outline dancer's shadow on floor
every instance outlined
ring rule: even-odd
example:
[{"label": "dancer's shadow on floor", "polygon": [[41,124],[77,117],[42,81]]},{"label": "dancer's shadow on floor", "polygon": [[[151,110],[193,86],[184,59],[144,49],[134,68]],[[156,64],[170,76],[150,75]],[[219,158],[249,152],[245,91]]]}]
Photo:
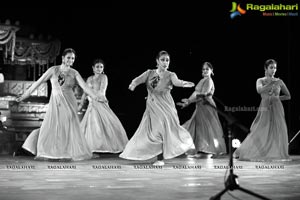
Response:
[{"label": "dancer's shadow on floor", "polygon": [[20,147],[21,148],[17,148],[13,153],[13,157],[20,156],[36,157],[35,156],[35,155],[28,151]]}]

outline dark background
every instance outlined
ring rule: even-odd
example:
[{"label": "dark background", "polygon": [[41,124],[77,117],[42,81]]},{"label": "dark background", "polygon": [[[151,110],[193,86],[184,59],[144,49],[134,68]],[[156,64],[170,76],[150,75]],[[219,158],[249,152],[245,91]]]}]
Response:
[{"label": "dark background", "polygon": [[[171,56],[170,71],[174,71],[180,79],[191,81],[197,84],[201,78],[201,69],[203,62],[208,61],[212,63],[214,67],[215,99],[218,107],[224,111],[224,105],[230,107],[259,107],[260,97],[257,93],[255,85],[257,78],[264,76],[264,62],[271,57],[278,62],[278,69],[276,75],[284,81],[291,93],[292,99],[283,103],[285,109],[289,138],[291,139],[300,129],[299,97],[297,85],[299,62],[299,17],[264,17],[258,12],[249,12],[234,19],[230,19],[231,1],[226,2],[168,4],[159,3],[155,4],[122,4],[100,5],[88,8],[83,6],[75,8],[49,7],[21,7],[5,8],[1,7],[0,18],[1,24],[8,18],[11,22],[20,21],[21,30],[17,32],[17,36],[28,37],[31,33],[36,36],[40,34],[49,35],[61,41],[61,52],[66,48],[75,48],[77,55],[74,66],[85,79],[92,74],[92,61],[100,56],[105,62],[105,72],[109,79],[107,94],[112,110],[117,114],[125,128],[129,137],[133,135],[141,120],[145,107],[146,88],[141,85],[133,92],[127,89],[132,79],[148,69],[155,68],[155,56],[161,49],[169,52]],[[230,113],[244,126],[249,128],[256,114],[256,111],[239,111]],[[187,97],[193,92],[193,88],[175,88],[171,91],[175,102]],[[182,110],[178,107],[178,113],[182,124],[191,116],[194,109],[194,105]],[[300,135],[290,144],[290,153],[299,153]],[[236,128],[235,135],[241,139],[245,138],[247,133]],[[221,116],[222,125],[226,126],[226,120]],[[57,59],[57,63],[61,64],[61,54]]]}]

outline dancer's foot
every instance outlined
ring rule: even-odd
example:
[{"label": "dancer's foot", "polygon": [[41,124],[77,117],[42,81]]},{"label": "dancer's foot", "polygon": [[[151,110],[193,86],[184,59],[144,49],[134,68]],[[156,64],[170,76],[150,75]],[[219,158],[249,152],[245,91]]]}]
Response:
[{"label": "dancer's foot", "polygon": [[95,158],[99,158],[101,156],[99,154],[95,153],[93,153],[92,156],[93,160]]},{"label": "dancer's foot", "polygon": [[70,158],[61,158],[63,159],[58,159],[59,162],[71,162],[73,160]]},{"label": "dancer's foot", "polygon": [[36,157],[38,156],[34,157],[34,160],[39,161],[50,161],[50,159],[49,158],[41,157]]},{"label": "dancer's foot", "polygon": [[158,160],[152,164],[154,165],[152,166],[164,166],[165,165],[164,161],[160,160]]},{"label": "dancer's foot", "polygon": [[201,156],[201,154],[197,153],[195,154],[186,156],[189,158],[200,158]]},{"label": "dancer's foot", "polygon": [[218,158],[220,156],[217,154],[211,154],[210,158],[213,159]]}]

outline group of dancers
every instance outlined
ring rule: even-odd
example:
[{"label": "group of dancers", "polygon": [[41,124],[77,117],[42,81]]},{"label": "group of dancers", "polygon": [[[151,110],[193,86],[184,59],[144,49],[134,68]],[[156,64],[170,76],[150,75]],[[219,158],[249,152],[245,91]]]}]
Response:
[{"label": "group of dancers", "polygon": [[[47,112],[40,128],[32,131],[26,139],[22,147],[33,154],[36,159],[48,160],[52,159],[77,161],[78,160],[91,159],[95,153],[119,153],[120,158],[131,160],[146,160],[157,158],[153,165],[164,165],[164,159],[170,159],[185,154],[191,157],[199,157],[200,153],[207,153],[212,154],[216,157],[227,153],[223,132],[213,98],[215,88],[211,75],[213,75],[213,67],[210,62],[205,62],[202,67],[202,78],[196,86],[193,82],[180,80],[175,73],[168,70],[170,62],[170,54],[165,51],[160,51],[156,58],[156,69],[149,69],[131,81],[128,89],[132,91],[140,84],[145,84],[147,89],[146,108],[140,123],[135,133],[129,140],[121,122],[109,106],[106,96],[106,91],[108,84],[108,78],[104,71],[104,62],[100,59],[95,60],[92,67],[94,74],[88,78],[86,83],[77,70],[72,68],[76,55],[74,49],[68,48],[63,51],[61,65],[51,67],[23,94],[17,98],[18,103],[29,97],[32,92],[43,82],[50,80],[52,89]],[[284,160],[289,159],[288,150],[288,139],[283,107],[281,101],[290,99],[290,93],[282,80],[274,77],[277,66],[276,60],[269,59],[265,64],[265,77],[257,79],[257,91],[262,97],[260,108],[251,127],[251,131],[238,149],[234,152],[235,156],[242,160]],[[187,98],[176,104],[185,107],[192,103],[196,105],[195,110],[191,118],[181,125],[171,93],[173,86],[190,88],[195,86],[194,92]],[[76,83],[83,89],[84,93],[78,106],[73,90]],[[76,114],[82,107],[88,99],[88,107],[81,122]],[[281,90],[283,95],[279,96]]]}]

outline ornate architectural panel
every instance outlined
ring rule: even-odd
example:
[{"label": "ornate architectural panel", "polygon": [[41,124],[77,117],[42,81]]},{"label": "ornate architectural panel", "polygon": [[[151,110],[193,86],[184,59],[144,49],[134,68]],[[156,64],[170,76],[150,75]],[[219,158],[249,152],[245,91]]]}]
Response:
[{"label": "ornate architectural panel", "polygon": [[[22,95],[34,82],[35,81],[22,81],[10,80],[6,80],[8,81],[4,81],[4,83],[0,84],[0,96],[5,96],[9,95],[14,96]],[[31,95],[31,96],[40,97],[47,97],[48,95],[48,86],[46,82],[44,83],[42,83]]]},{"label": "ornate architectural panel", "polygon": [[0,48],[0,50],[4,50],[5,59],[11,60],[12,61],[14,60],[15,46],[16,37],[16,33],[19,29],[18,27],[10,25],[10,22],[6,23],[8,24],[0,24],[0,45],[3,46],[4,44],[4,49],[2,48]]},{"label": "ornate architectural panel", "polygon": [[[42,103],[38,103],[24,102],[18,103],[14,101],[10,101],[9,104],[9,106],[11,113],[45,113],[47,111],[48,105],[49,104]],[[34,116],[29,116],[32,117]],[[37,117],[36,115],[35,117]]]}]

